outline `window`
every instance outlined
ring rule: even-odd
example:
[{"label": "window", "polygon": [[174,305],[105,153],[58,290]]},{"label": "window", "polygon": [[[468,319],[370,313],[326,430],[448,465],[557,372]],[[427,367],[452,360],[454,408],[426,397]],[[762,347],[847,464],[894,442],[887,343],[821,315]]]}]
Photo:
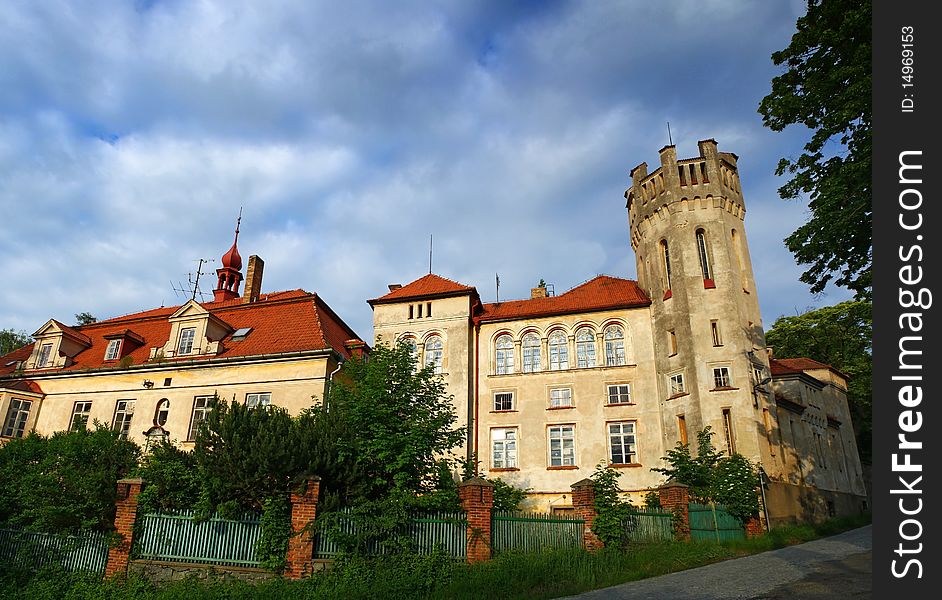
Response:
[{"label": "window", "polygon": [[408,318],[411,319],[415,318],[414,317],[414,306],[410,304],[409,307],[409,314]]},{"label": "window", "polygon": [[616,385],[607,385],[608,395],[608,404],[631,404],[630,389],[630,384],[618,384]]},{"label": "window", "polygon": [[[433,366],[434,373],[439,374],[443,372],[443,342],[441,337],[437,335],[433,335],[428,338],[425,344],[425,366]],[[420,307],[421,314],[421,304]]]},{"label": "window", "polygon": [[575,462],[574,425],[562,425],[549,427],[548,431],[549,439],[549,449],[550,453],[549,460],[550,466],[575,466]]},{"label": "window", "polygon": [[37,362],[37,368],[42,368],[47,366],[49,362],[52,347],[52,343],[44,343],[41,347],[39,356]]},{"label": "window", "polygon": [[618,465],[623,464],[631,464],[637,462],[635,429],[636,424],[632,420],[627,422],[611,423],[608,424],[610,459],[610,463]]},{"label": "window", "polygon": [[677,354],[678,350],[676,334],[674,330],[668,330],[668,337],[669,349],[670,353],[669,356],[673,356]]},{"label": "window", "polygon": [[686,392],[685,383],[683,373],[677,373],[669,376],[670,394],[674,396],[682,394]]},{"label": "window", "polygon": [[557,330],[550,334],[549,340],[550,370],[564,370],[569,368],[568,361],[568,344],[567,337],[564,332]]},{"label": "window", "polygon": [[158,402],[156,410],[155,409],[154,425],[162,427],[166,424],[168,418],[170,403],[168,399],[164,398]]},{"label": "window", "polygon": [[417,344],[415,338],[408,336],[400,338],[400,342],[408,347],[414,364],[418,364],[418,351]]},{"label": "window", "polygon": [[626,365],[624,337],[624,331],[619,325],[611,325],[604,330],[606,365],[611,366]]},{"label": "window", "polygon": [[194,440],[198,431],[200,423],[204,421],[212,408],[215,396],[197,396],[194,400],[194,406],[191,418],[191,422],[188,434],[188,440]]},{"label": "window", "polygon": [[501,428],[497,429],[492,429],[492,468],[497,469],[509,469],[517,467],[517,432],[516,428]]},{"label": "window", "polygon": [[718,347],[723,345],[719,326],[717,320],[711,320],[711,331],[713,343],[713,347]]},{"label": "window", "polygon": [[712,279],[705,238],[705,233],[703,229],[696,230],[696,239],[700,263],[703,279]]},{"label": "window", "polygon": [[496,375],[513,373],[514,369],[514,346],[512,338],[508,335],[501,335],[496,342]]},{"label": "window", "polygon": [[593,330],[588,327],[583,327],[577,331],[576,336],[577,364],[579,368],[590,368],[596,366],[595,354],[595,335]]},{"label": "window", "polygon": [[514,410],[513,392],[500,392],[494,394],[494,411],[507,411]]},{"label": "window", "polygon": [[241,341],[245,339],[252,330],[252,327],[243,327],[236,330],[232,335],[231,340],[234,341]]},{"label": "window", "polygon": [[246,406],[250,408],[259,407],[265,407],[270,405],[271,397],[271,393],[248,393],[246,396]]},{"label": "window", "polygon": [[23,436],[25,430],[25,426],[28,419],[31,406],[31,401],[23,399],[12,398],[8,410],[3,430],[3,436],[19,438]]},{"label": "window", "polygon": [[426,317],[431,317],[432,315],[432,306],[431,301],[427,303]]},{"label": "window", "polygon": [[728,455],[732,456],[735,452],[735,446],[733,432],[733,427],[730,409],[727,408],[722,411],[723,418],[724,432]]},{"label": "window", "polygon": [[130,426],[134,411],[135,402],[132,400],[119,400],[116,405],[113,423],[113,430],[118,432],[120,439],[127,439]]},{"label": "window", "polygon": [[523,372],[527,373],[534,372],[539,372],[541,369],[541,359],[540,338],[534,333],[527,333],[522,340],[523,362]]},{"label": "window", "polygon": [[570,388],[558,388],[550,390],[550,404],[551,408],[572,407],[572,392]]},{"label": "window", "polygon": [[685,415],[678,415],[678,429],[679,439],[680,443],[684,445],[688,444],[687,429]]},{"label": "window", "polygon": [[729,367],[719,367],[713,368],[714,389],[718,389],[731,387],[731,380]]},{"label": "window", "polygon": [[665,239],[660,242],[665,278],[664,284],[666,290],[671,290],[671,268],[669,248]]},{"label": "window", "polygon": [[109,361],[118,359],[120,351],[121,343],[121,339],[111,339],[108,344],[105,355],[105,360]]},{"label": "window", "polygon": [[195,336],[195,328],[185,328],[181,330],[179,340],[177,352],[178,355],[187,355],[193,352]]},{"label": "window", "polygon": [[86,429],[92,404],[91,402],[76,402],[73,408],[73,412],[70,424],[70,430]]},{"label": "window", "polygon": [[423,305],[420,303],[416,305],[417,307],[417,318],[422,318],[423,314]]}]

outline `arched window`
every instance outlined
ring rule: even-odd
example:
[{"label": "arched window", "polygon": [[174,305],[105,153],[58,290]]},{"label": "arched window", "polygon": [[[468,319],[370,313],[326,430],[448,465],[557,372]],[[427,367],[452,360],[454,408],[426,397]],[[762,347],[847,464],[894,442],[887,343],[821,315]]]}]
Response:
[{"label": "arched window", "polygon": [[665,279],[665,290],[671,290],[671,266],[669,249],[666,240],[662,240],[660,243]]},{"label": "arched window", "polygon": [[509,374],[514,372],[514,346],[513,341],[510,335],[501,335],[496,342],[496,374]]},{"label": "arched window", "polygon": [[413,363],[413,369],[416,370],[418,365],[418,350],[416,340],[413,336],[405,336],[399,339],[399,343],[403,344],[409,348]]},{"label": "arched window", "polygon": [[443,342],[441,337],[437,335],[432,335],[425,341],[425,367],[432,365],[434,373],[438,374],[442,373],[443,359]]},{"label": "arched window", "polygon": [[696,239],[699,258],[703,279],[713,279],[712,272],[710,266],[705,236],[705,231],[699,228],[696,232]]},{"label": "arched window", "polygon": [[154,420],[153,422],[155,426],[163,427],[166,423],[168,418],[170,403],[167,398],[162,398],[158,403],[155,412]]},{"label": "arched window", "polygon": [[596,366],[595,337],[594,331],[589,327],[583,327],[578,330],[576,336],[577,364],[579,368],[590,368]]},{"label": "arched window", "polygon": [[606,364],[608,366],[626,365],[625,346],[624,342],[625,338],[623,328],[617,325],[609,325],[604,332]]},{"label": "arched window", "polygon": [[550,370],[563,370],[569,368],[568,359],[568,343],[566,334],[562,330],[557,330],[549,335],[549,348]]},{"label": "arched window", "polygon": [[522,341],[523,363],[523,372],[527,373],[532,372],[539,372],[541,369],[541,356],[540,339],[538,335],[532,332],[525,335]]}]

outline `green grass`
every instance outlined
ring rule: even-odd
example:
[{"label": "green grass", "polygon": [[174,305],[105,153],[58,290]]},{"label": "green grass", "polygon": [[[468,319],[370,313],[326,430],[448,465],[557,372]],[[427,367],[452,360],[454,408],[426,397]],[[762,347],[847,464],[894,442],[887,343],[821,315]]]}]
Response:
[{"label": "green grass", "polygon": [[490,561],[476,565],[457,564],[444,556],[422,556],[410,555],[340,561],[331,570],[300,581],[275,579],[255,585],[236,582],[187,580],[159,586],[139,578],[103,581],[91,574],[47,570],[36,574],[19,572],[0,573],[0,597],[34,600],[94,600],[255,599],[299,599],[340,598],[352,600],[377,598],[382,600],[436,598],[554,598],[691,568],[731,558],[778,548],[855,528],[870,522],[869,515],[863,517],[836,519],[821,524],[780,527],[759,538],[719,543],[711,542],[633,544],[629,550],[607,549],[592,554],[578,548],[532,553],[504,553]]}]

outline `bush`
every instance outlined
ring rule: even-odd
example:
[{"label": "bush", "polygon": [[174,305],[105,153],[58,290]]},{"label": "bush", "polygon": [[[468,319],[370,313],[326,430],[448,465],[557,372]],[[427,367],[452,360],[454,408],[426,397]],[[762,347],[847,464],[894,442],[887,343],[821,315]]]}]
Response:
[{"label": "bush", "polygon": [[607,547],[621,547],[627,544],[627,533],[626,522],[631,514],[631,503],[622,500],[619,492],[618,479],[621,473],[602,462],[597,465],[594,473],[591,478],[594,485],[595,498],[594,503],[596,514],[592,527],[593,532],[602,540]]}]

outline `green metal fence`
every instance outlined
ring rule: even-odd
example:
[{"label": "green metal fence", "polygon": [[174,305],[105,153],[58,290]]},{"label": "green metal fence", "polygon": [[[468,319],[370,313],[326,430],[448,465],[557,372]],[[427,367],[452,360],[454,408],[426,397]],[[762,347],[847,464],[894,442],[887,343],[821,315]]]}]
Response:
[{"label": "green metal fence", "polygon": [[169,512],[145,514],[140,519],[140,534],[135,550],[135,557],[143,559],[239,566],[258,566],[259,562],[256,553],[256,545],[261,535],[260,518],[255,515],[247,515],[235,520],[224,519],[215,515],[205,521],[195,522],[192,510]]},{"label": "green metal fence", "polygon": [[[449,513],[443,512],[414,517],[406,526],[404,534],[414,542],[416,551],[423,554],[428,554],[442,550],[457,561],[466,559],[467,519],[465,512]],[[332,558],[341,553],[341,546],[324,534],[318,534],[315,541],[315,558]],[[341,516],[339,521],[340,529],[344,534],[355,535],[358,528],[354,518]],[[368,553],[376,555],[389,553],[393,550],[377,541],[369,545]],[[350,514],[345,509],[344,514]]]},{"label": "green metal fence", "polygon": [[109,545],[107,533],[90,531],[85,531],[72,535],[51,534],[24,530],[14,526],[3,526],[0,530],[0,568],[13,567],[17,568],[36,569],[50,565],[57,565],[70,570],[86,570],[103,574],[107,563]]},{"label": "green metal fence", "polygon": [[691,540],[710,540],[717,541],[741,539],[745,539],[745,531],[741,522],[726,511],[724,506],[720,504],[705,505],[691,502],[688,506],[691,535]]},{"label": "green metal fence", "polygon": [[627,537],[630,542],[663,541],[674,540],[673,514],[655,509],[640,508],[633,510],[631,515],[625,521],[624,525],[627,531]]},{"label": "green metal fence", "polygon": [[516,512],[499,512],[495,511],[492,515],[491,540],[492,550],[496,552],[511,550],[533,551],[547,548],[584,547],[584,520],[556,514]]}]

